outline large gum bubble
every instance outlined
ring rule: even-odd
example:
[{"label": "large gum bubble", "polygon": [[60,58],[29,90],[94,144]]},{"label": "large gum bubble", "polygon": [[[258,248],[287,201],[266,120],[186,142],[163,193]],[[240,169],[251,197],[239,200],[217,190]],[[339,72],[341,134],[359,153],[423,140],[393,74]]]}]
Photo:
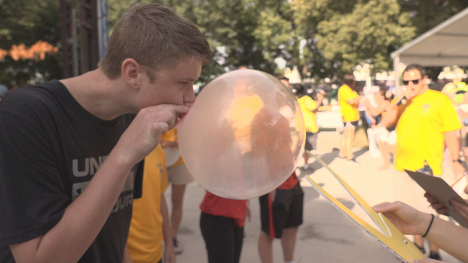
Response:
[{"label": "large gum bubble", "polygon": [[293,94],[281,82],[271,75],[256,70],[238,70],[224,74],[210,82],[200,93],[188,112],[178,124],[178,132],[180,149],[187,167],[194,178],[202,187],[216,195],[232,199],[247,199],[259,196],[269,192],[281,185],[291,174],[295,168],[304,148],[305,128],[301,110]]}]

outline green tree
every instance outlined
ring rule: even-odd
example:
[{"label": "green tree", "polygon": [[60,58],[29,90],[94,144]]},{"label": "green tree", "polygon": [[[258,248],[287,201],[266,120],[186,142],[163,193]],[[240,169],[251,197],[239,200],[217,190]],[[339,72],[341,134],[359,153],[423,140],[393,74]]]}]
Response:
[{"label": "green tree", "polygon": [[276,63],[265,56],[262,46],[257,41],[256,34],[256,30],[259,24],[258,14],[263,7],[256,1],[246,0],[209,0],[207,1],[200,1],[193,9],[193,21],[202,28],[205,35],[209,38],[210,42],[215,50],[214,57],[217,64],[223,68],[230,70],[234,69],[240,65],[248,65],[255,69],[267,72],[272,73],[276,67]]},{"label": "green tree", "polygon": [[374,67],[374,72],[377,71],[390,68],[390,54],[396,47],[412,40],[415,34],[415,29],[411,24],[409,13],[401,12],[400,7],[396,0],[371,0],[369,1],[357,1],[350,13],[344,14],[334,15],[327,21],[323,21],[318,24],[318,47],[326,59],[340,62],[339,68],[343,71],[351,71],[357,63],[364,62],[371,63]]},{"label": "green tree", "polygon": [[286,0],[275,0],[271,1],[258,1],[258,5],[263,7],[258,14],[259,21],[254,33],[259,46],[262,47],[263,55],[268,61],[273,61],[277,58],[283,58],[286,62],[286,66],[292,68],[295,66],[302,68],[304,65],[304,61],[301,55],[300,48],[301,42],[304,38],[297,29],[297,26],[292,8],[290,2]]},{"label": "green tree", "polygon": [[[38,0],[34,1],[22,0],[0,0],[0,12],[1,16],[0,31],[0,49],[9,50],[14,45],[24,44],[28,47],[40,40],[45,41],[54,46],[58,46],[60,39],[59,4],[59,0]],[[34,83],[61,77],[61,65],[60,51],[54,55],[47,55],[44,60],[22,60],[14,61],[9,55],[0,61],[0,83],[7,85],[10,88],[20,87]]]},{"label": "green tree", "polygon": [[353,10],[356,0],[345,1],[323,0],[294,0],[291,4],[294,13],[294,17],[297,24],[297,30],[303,39],[304,47],[302,52],[304,61],[304,66],[302,69],[303,76],[306,72],[309,72],[317,79],[329,78],[335,80],[337,75],[342,75],[341,62],[338,58],[325,58],[323,52],[318,48],[319,38],[319,31],[318,27],[321,22],[330,20],[334,17],[338,17],[346,14]]},{"label": "green tree", "polygon": [[203,81],[207,81],[223,73],[227,70],[232,70],[241,65],[247,65],[254,69],[262,70],[266,72],[273,73],[277,64],[266,56],[262,47],[257,41],[255,31],[259,23],[258,14],[263,7],[258,1],[248,0],[201,0],[197,1],[187,0],[162,0],[158,1],[142,0],[130,3],[122,0],[109,0],[110,20],[110,28],[113,28],[117,19],[133,4],[140,4],[153,2],[162,4],[171,7],[181,16],[195,23],[207,38],[213,53],[213,60],[208,65],[204,67],[200,79]]}]

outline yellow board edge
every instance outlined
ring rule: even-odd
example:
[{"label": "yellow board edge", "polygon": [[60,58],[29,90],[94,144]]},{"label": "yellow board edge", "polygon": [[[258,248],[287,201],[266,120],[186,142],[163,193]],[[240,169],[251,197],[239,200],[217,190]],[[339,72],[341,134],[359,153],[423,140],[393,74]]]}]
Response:
[{"label": "yellow board edge", "polygon": [[322,160],[317,156],[308,151],[305,151],[320,162],[326,169],[330,171],[363,209],[381,229],[382,232],[374,228],[332,196],[327,192],[307,175],[306,177],[312,185],[322,196],[333,204],[337,208],[344,213],[378,241],[392,252],[400,259],[407,263],[409,263],[411,259],[421,259],[425,257],[418,248],[409,240],[382,214],[377,212],[361,197]]}]

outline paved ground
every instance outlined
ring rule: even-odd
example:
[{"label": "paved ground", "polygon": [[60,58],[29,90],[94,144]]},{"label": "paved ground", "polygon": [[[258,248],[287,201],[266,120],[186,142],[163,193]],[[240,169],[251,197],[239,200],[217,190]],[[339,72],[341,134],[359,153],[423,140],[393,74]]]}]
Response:
[{"label": "paved ground", "polygon": [[[321,196],[303,179],[301,183],[305,191],[304,218],[304,223],[299,230],[295,254],[295,262],[396,262],[400,262],[395,256]],[[338,152],[332,149],[338,146],[340,134],[335,132],[320,132],[319,137],[317,154],[327,163],[371,205],[386,201],[393,201],[394,195],[393,180],[399,176],[397,171],[389,170],[382,171],[377,169],[381,160],[372,158],[366,148],[355,148],[355,154],[359,163],[352,165],[336,157]],[[187,189],[184,206],[184,214],[178,237],[185,247],[185,252],[177,257],[178,262],[207,262],[205,245],[199,229],[200,204],[205,192],[197,183],[191,183]],[[365,215],[333,178],[315,161],[312,166],[317,170],[313,174],[311,170],[301,171],[300,177],[310,173],[313,179],[354,212],[366,220]],[[259,208],[258,199],[251,199],[252,221],[246,223],[244,243],[242,253],[241,262],[260,262],[257,250],[257,240],[260,229]],[[282,262],[282,251],[279,241],[274,241],[274,256],[275,262]],[[421,193],[409,192],[400,193],[403,199],[413,199]],[[441,254],[445,262],[454,263],[458,261],[443,251]],[[424,208],[428,206],[422,199],[415,203]],[[452,176],[448,171],[445,176],[448,182],[452,180]],[[450,160],[443,165],[448,168]],[[170,189],[165,193],[169,197]]]}]

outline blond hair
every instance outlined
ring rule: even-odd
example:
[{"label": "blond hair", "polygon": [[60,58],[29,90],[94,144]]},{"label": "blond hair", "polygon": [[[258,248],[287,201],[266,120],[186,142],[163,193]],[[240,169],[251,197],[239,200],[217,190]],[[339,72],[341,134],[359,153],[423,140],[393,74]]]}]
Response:
[{"label": "blond hair", "polygon": [[157,4],[148,4],[144,5],[136,5],[126,12],[117,23],[109,40],[107,53],[98,65],[109,79],[115,79],[121,76],[121,66],[123,61],[128,58],[134,58],[139,64],[148,68],[147,74],[151,81],[155,79],[155,71],[163,67],[170,66],[182,59],[192,57],[196,57],[200,59],[203,65],[210,61],[212,54],[208,43],[205,37],[193,22],[186,20],[178,15],[170,8]]}]

